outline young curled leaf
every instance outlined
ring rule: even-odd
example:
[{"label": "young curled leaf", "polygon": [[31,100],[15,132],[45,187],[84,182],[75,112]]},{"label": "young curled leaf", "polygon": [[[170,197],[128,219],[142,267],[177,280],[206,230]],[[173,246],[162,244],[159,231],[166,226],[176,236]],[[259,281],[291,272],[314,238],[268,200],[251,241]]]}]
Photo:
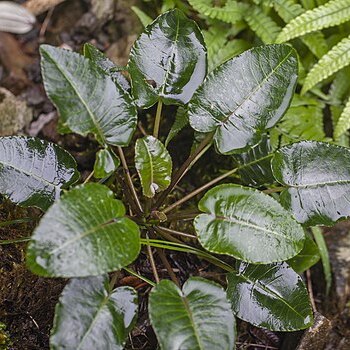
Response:
[{"label": "young curled leaf", "polygon": [[97,178],[104,178],[110,175],[117,169],[120,164],[120,162],[119,158],[115,155],[113,151],[108,149],[102,149],[96,154],[96,158],[94,166],[94,177]]},{"label": "young curled leaf", "polygon": [[171,181],[172,161],[170,156],[166,148],[159,140],[152,136],[147,136],[136,141],[135,150],[135,165],[141,181],[143,192],[146,197],[153,197],[158,192],[165,190],[169,185]]}]

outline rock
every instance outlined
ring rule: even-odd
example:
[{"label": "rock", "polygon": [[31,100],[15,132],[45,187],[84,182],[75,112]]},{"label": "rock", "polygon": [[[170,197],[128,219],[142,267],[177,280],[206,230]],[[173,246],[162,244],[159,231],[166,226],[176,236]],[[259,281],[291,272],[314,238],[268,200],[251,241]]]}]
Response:
[{"label": "rock", "polygon": [[31,122],[32,118],[32,113],[31,109],[27,107],[26,102],[18,99],[9,91],[4,88],[0,88],[0,136],[7,136],[16,134],[22,130]]},{"label": "rock", "polygon": [[304,334],[296,350],[313,350],[317,349],[320,350],[324,348],[328,341],[328,336],[332,329],[332,325],[330,321],[322,315],[316,311],[315,316],[315,321],[312,327],[309,328]]}]

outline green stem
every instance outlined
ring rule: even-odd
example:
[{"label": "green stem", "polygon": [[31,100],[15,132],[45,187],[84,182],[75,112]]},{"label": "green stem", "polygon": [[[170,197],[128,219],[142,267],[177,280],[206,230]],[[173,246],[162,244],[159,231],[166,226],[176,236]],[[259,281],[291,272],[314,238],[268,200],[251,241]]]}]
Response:
[{"label": "green stem", "polygon": [[319,227],[312,227],[311,230],[312,232],[320,252],[321,259],[323,267],[326,283],[326,295],[328,295],[330,290],[332,280],[331,269],[330,261],[327,247],[322,231]]},{"label": "green stem", "polygon": [[183,244],[153,239],[141,239],[141,244],[145,245],[149,244],[153,247],[160,248],[182,252],[195,254],[210,262],[219,267],[229,272],[234,272],[235,270],[230,266],[224,262],[208,253],[193,247]]},{"label": "green stem", "polygon": [[282,186],[278,187],[277,187],[264,190],[262,192],[266,194],[277,193],[281,192],[286,188]]},{"label": "green stem", "polygon": [[142,280],[150,285],[154,287],[155,285],[156,287],[156,283],[155,283],[147,278],[143,276],[138,274],[132,270],[128,268],[124,267],[123,269],[131,275],[132,275]]},{"label": "green stem", "polygon": [[16,243],[27,242],[31,240],[31,238],[29,237],[23,237],[25,238],[21,238],[12,240],[0,240],[0,245],[14,244]]},{"label": "green stem", "polygon": [[162,192],[155,204],[154,210],[158,209],[163,203],[169,194],[175,187],[187,172],[210,147],[211,145],[214,133],[209,133],[202,141],[198,146],[196,150],[189,156],[180,168],[175,174],[169,186],[166,190]]},{"label": "green stem", "polygon": [[156,115],[155,120],[153,135],[156,138],[158,138],[159,134],[159,130],[160,126],[161,116],[162,108],[163,104],[161,100],[159,100],[157,107]]}]

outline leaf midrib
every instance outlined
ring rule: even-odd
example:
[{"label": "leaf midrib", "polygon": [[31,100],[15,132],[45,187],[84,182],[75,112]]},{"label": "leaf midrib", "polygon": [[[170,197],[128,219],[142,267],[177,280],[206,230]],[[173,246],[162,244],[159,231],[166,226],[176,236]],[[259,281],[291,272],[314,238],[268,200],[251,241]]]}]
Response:
[{"label": "leaf midrib", "polygon": [[100,313],[104,307],[108,303],[110,296],[110,294],[106,295],[100,304],[92,320],[90,325],[86,331],[84,335],[78,345],[77,350],[79,350],[81,347],[84,341],[88,335],[91,331],[94,325],[97,321],[98,317]]},{"label": "leaf midrib", "polygon": [[40,182],[42,182],[50,186],[51,186],[57,190],[60,190],[62,185],[56,185],[50,182],[44,178],[23,169],[19,168],[14,165],[8,163],[2,160],[0,160],[0,164],[2,164],[7,167],[11,168],[22,173],[26,175],[34,178]]},{"label": "leaf midrib", "polygon": [[109,220],[99,224],[85,231],[77,236],[72,237],[74,238],[69,239],[66,241],[60,246],[54,249],[47,253],[50,255],[54,254],[61,250],[67,246],[88,236],[95,233],[99,230],[109,226],[118,222],[116,219],[123,219],[121,218],[112,218],[114,219],[109,219]]},{"label": "leaf midrib", "polygon": [[268,293],[272,295],[277,299],[284,303],[284,304],[288,306],[288,308],[292,310],[292,311],[303,319],[304,319],[304,316],[302,315],[291,305],[281,296],[277,293],[270,289],[269,289],[267,285],[261,283],[261,278],[269,272],[268,270],[264,275],[256,279],[256,281],[253,280],[246,276],[242,274],[235,275],[241,278],[248,282],[253,286],[253,290],[256,289],[256,286],[261,288],[263,291]]},{"label": "leaf midrib", "polygon": [[186,310],[188,315],[188,317],[192,326],[193,331],[200,349],[204,349],[203,345],[202,347],[201,339],[200,335],[199,335],[197,330],[195,324],[192,314],[192,312],[190,308],[189,303],[186,296],[181,291],[181,299]]},{"label": "leaf midrib", "polygon": [[316,183],[306,184],[290,184],[286,183],[286,186],[290,188],[301,188],[316,187],[330,185],[345,184],[349,184],[350,182],[350,178],[349,180],[345,180],[345,179],[343,180],[335,180]]},{"label": "leaf midrib", "polygon": [[104,143],[106,143],[106,140],[100,126],[95,118],[94,114],[93,113],[79,92],[73,81],[67,76],[65,72],[55,59],[50,55],[48,51],[45,51],[47,55],[51,62],[55,65],[59,72],[60,72],[70,85],[76,94],[88,113],[92,121],[95,126],[97,133],[99,137],[103,142]]},{"label": "leaf midrib", "polygon": [[257,85],[255,89],[253,89],[248,96],[246,96],[240,104],[236,106],[230,114],[223,119],[222,124],[226,123],[232,116],[234,116],[238,109],[240,109],[246,102],[250,100],[250,99],[256,92],[262,88],[262,87],[268,80],[280,67],[291,55],[293,51],[291,48],[289,52],[279,63],[269,74],[265,76],[261,83]]},{"label": "leaf midrib", "polygon": [[282,235],[276,232],[253,224],[245,221],[242,221],[238,219],[232,217],[228,217],[209,213],[208,214],[215,217],[215,219],[223,221],[227,221],[231,223],[238,224],[244,226],[245,226],[261,231],[268,233],[272,233],[271,234],[282,238],[291,242],[293,242],[293,240],[287,236],[286,235]]}]

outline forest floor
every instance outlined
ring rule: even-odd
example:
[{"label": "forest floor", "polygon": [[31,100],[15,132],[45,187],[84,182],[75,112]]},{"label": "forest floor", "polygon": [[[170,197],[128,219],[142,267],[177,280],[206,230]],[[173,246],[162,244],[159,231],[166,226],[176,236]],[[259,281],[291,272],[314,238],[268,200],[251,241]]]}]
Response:
[{"label": "forest floor", "polygon": [[[130,8],[137,0],[109,0],[103,1],[85,0],[65,1],[39,17],[36,28],[27,35],[14,35],[0,32],[0,136],[18,133],[23,129],[24,133],[58,143],[74,155],[77,161],[79,169],[85,177],[91,172],[97,147],[90,139],[74,135],[63,136],[56,133],[57,113],[45,94],[41,79],[38,47],[42,43],[68,47],[79,52],[85,42],[90,42],[106,53],[118,65],[126,65],[130,47],[143,27]],[[350,350],[350,222],[343,222],[330,229],[325,229],[325,237],[328,244],[333,277],[330,295],[326,298],[324,277],[321,262],[312,268],[305,277],[317,314],[315,326],[305,332],[277,333],[261,330],[244,322],[238,323],[238,349],[297,349],[327,349]],[[25,243],[7,245],[0,245],[0,350],[2,349],[1,339],[8,333],[12,344],[8,349],[23,350],[48,350],[49,335],[53,320],[54,307],[67,280],[41,278],[30,273],[25,266]],[[30,235],[40,212],[35,209],[25,209],[16,207],[4,199],[0,204],[0,240],[16,239]],[[138,290],[141,302],[138,322],[128,341],[127,349],[157,349],[156,339],[148,320],[146,304],[149,287],[136,278],[121,274],[118,285],[130,285]],[[206,263],[184,253],[170,253],[167,258],[175,268],[180,279],[184,281],[191,275],[199,275],[213,278],[221,282],[221,277],[215,270],[211,271]],[[8,90],[15,96],[19,120],[5,121],[1,104],[6,98]],[[135,268],[142,274],[152,278],[152,271],[145,256],[141,256]],[[1,228],[1,221],[13,220],[22,217],[34,218],[32,222]],[[182,133],[180,144],[186,149],[190,146],[185,133]],[[178,155],[180,160],[183,150],[171,150]],[[189,181],[195,182],[198,176],[188,176]],[[166,278],[166,270],[159,270]],[[4,324],[7,331],[1,330]]]}]

